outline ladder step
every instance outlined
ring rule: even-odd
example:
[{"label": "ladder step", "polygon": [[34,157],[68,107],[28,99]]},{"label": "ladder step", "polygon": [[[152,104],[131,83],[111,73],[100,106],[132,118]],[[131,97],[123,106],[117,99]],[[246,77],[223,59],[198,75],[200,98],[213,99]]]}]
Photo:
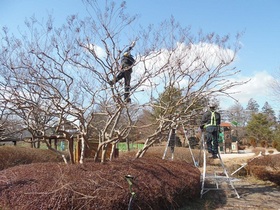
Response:
[{"label": "ladder step", "polygon": [[[223,183],[221,182],[226,182],[236,194],[237,198],[241,198],[240,197],[233,184],[234,181],[238,181],[240,180],[229,176],[225,166],[223,162],[220,154],[218,152],[218,159],[220,162],[223,169],[223,172],[218,171],[214,171],[214,174],[211,173],[213,172],[207,174],[206,172],[207,168],[206,153],[206,147],[204,139],[204,133],[203,131],[201,138],[202,143],[202,147],[201,152],[203,149],[203,171],[201,177],[201,198],[207,192],[211,190],[221,190],[220,186],[219,185]],[[207,179],[210,182],[207,184],[216,184],[216,188],[206,188],[205,183]]]},{"label": "ladder step", "polygon": [[221,182],[228,181],[239,181],[241,180],[233,177],[219,176],[205,176],[205,179],[219,181],[223,181]]}]

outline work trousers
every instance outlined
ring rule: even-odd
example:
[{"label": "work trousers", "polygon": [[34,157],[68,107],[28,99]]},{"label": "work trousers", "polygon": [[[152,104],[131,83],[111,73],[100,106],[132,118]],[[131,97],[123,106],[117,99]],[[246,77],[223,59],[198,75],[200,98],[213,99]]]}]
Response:
[{"label": "work trousers", "polygon": [[206,132],[206,136],[207,146],[208,152],[214,154],[212,155],[217,154],[218,154],[218,126],[207,126],[205,130]]},{"label": "work trousers", "polygon": [[129,100],[130,90],[130,85],[131,77],[132,69],[128,69],[130,70],[122,71],[117,75],[115,83],[116,82],[117,82],[122,79],[124,78],[124,100],[127,101]]}]

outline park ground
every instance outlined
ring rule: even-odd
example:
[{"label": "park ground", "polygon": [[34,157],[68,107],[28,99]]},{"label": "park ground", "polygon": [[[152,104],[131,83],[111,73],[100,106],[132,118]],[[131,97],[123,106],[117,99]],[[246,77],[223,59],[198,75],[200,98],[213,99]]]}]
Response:
[{"label": "park ground", "polygon": [[[231,176],[237,180],[233,182],[238,194],[239,194],[240,198],[238,198],[234,191],[225,182],[220,185],[221,190],[216,190],[210,191],[204,194],[198,209],[212,209],[223,210],[221,209],[230,210],[280,210],[280,186],[270,181],[265,181],[258,179],[252,175],[248,175],[248,170],[247,172],[245,167],[241,169],[235,174]],[[248,150],[244,153],[236,154],[222,154],[222,159],[229,173],[229,175],[242,166],[242,164],[246,163],[254,158],[263,158],[261,157],[257,157],[258,155]],[[217,165],[219,161],[215,160],[217,162],[208,164],[209,171],[217,169]],[[187,207],[182,209],[195,209],[195,206],[189,208]],[[280,157],[276,150],[274,155],[277,154],[278,158]],[[279,166],[278,164],[278,175],[280,175]]]},{"label": "park ground", "polygon": [[[239,199],[226,183],[220,183],[220,190],[212,190],[206,193],[200,199],[200,175],[202,171],[201,167],[195,168],[188,148],[175,148],[174,161],[170,160],[168,154],[163,161],[164,146],[153,146],[142,159],[133,161],[135,152],[120,153],[120,157],[111,163],[97,164],[89,161],[82,165],[66,165],[61,162],[60,158],[46,151],[25,148],[5,147],[0,147],[0,206],[4,209],[79,209],[126,209],[130,196],[127,183],[124,176],[132,173],[137,178],[134,187],[137,197],[134,204],[134,209],[176,209],[180,210],[199,209],[279,209],[280,196],[279,181],[280,170],[279,155],[277,151],[269,155],[264,154],[259,157],[257,151],[246,150],[241,153],[229,154],[220,154],[229,174],[249,161],[248,167],[244,167],[234,175],[235,180],[234,185],[240,197]],[[207,159],[207,172],[212,173],[221,169],[219,161]],[[261,172],[268,170],[273,170],[273,176]],[[194,156],[198,158],[199,150],[193,150]],[[257,167],[249,162],[255,157]],[[252,173],[257,170],[258,178]]]}]

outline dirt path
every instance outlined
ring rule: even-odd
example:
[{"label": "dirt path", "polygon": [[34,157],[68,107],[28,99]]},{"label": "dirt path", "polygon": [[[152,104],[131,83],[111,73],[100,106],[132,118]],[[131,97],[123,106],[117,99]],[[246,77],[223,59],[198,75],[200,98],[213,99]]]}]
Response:
[{"label": "dirt path", "polygon": [[[258,209],[263,210],[280,210],[280,187],[274,184],[275,183],[260,181],[253,177],[249,176],[242,176],[237,178],[240,180],[233,183],[240,197],[238,199],[233,190],[222,191],[220,192],[214,191],[210,193],[210,199],[212,196],[218,201],[216,209],[233,209],[235,210],[240,209],[245,209],[254,210]],[[242,163],[245,163],[256,156],[249,155],[245,155],[235,156],[224,156],[223,161],[229,173],[233,172],[235,168],[232,166],[241,166]],[[225,184],[224,189],[226,189],[229,185]]]},{"label": "dirt path", "polygon": [[262,182],[257,180],[253,178],[242,178],[237,183],[236,181],[234,185],[237,191],[241,198],[237,198],[236,194],[232,190],[224,191],[214,191],[208,192],[209,194],[204,198],[214,200],[215,205],[215,209],[222,210],[220,209],[237,210],[244,210],[242,209],[255,210],[259,209],[262,210],[280,210],[280,187],[273,184],[269,182]]},{"label": "dirt path", "polygon": [[[269,182],[260,181],[253,177],[249,176],[237,176],[238,181],[233,182],[236,189],[240,197],[239,199],[235,193],[227,183],[220,183],[220,190],[211,190],[205,193],[200,200],[195,200],[192,204],[192,206],[187,206],[180,210],[203,209],[208,210],[212,209],[223,210],[223,209],[228,210],[280,210],[280,187],[273,183]],[[255,155],[244,155],[236,156],[227,156],[221,157],[224,163],[229,174],[231,173],[243,163],[247,163],[247,160],[252,159]],[[219,159],[211,162],[207,166],[207,170],[211,173],[217,170],[217,166],[221,170]],[[215,184],[207,183],[206,187],[216,188]]]}]

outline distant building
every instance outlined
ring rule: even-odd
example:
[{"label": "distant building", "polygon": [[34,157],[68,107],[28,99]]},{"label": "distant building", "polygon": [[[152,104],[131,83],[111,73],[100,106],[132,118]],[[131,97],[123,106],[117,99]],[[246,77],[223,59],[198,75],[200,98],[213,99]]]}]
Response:
[{"label": "distant building", "polygon": [[221,132],[219,136],[219,149],[221,153],[225,153],[230,152],[228,153],[237,152],[238,154],[238,146],[237,137],[233,135],[232,131],[232,127],[231,123],[226,122],[222,122],[220,125],[221,129]]}]

